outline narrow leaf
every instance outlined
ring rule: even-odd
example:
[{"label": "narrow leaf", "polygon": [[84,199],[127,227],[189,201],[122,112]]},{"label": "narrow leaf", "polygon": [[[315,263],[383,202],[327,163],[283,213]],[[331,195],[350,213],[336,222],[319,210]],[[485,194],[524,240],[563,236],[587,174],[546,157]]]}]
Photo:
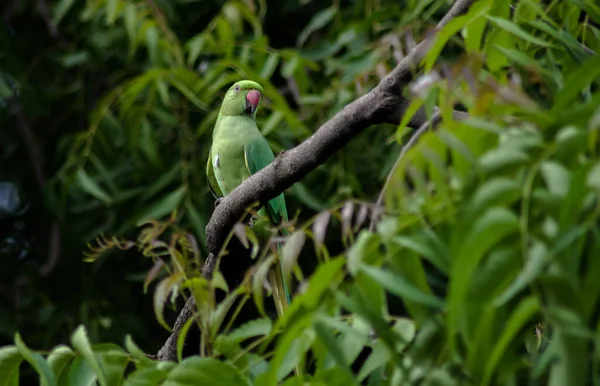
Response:
[{"label": "narrow leaf", "polygon": [[87,173],[82,169],[78,169],[76,173],[76,178],[78,182],[81,186],[82,190],[100,200],[108,204],[111,202],[111,198]]},{"label": "narrow leaf", "polygon": [[528,42],[539,45],[545,47],[551,46],[551,44],[541,39],[535,37],[522,29],[517,25],[507,19],[499,18],[487,15],[488,20],[495,24],[499,27]]},{"label": "narrow leaf", "polygon": [[444,307],[444,302],[436,297],[422,291],[417,287],[402,277],[389,271],[365,265],[361,265],[360,270],[381,284],[385,288],[392,293],[404,299],[434,307]]},{"label": "narrow leaf", "polygon": [[87,331],[83,325],[79,325],[71,337],[71,343],[73,347],[80,353],[87,363],[93,370],[101,386],[108,386],[106,376],[103,371],[97,359],[89,341]]},{"label": "narrow leaf", "polygon": [[19,367],[24,358],[20,353],[17,347],[13,346],[0,347],[0,385],[5,386],[19,386]]},{"label": "narrow leaf", "polygon": [[19,333],[16,333],[15,338],[15,345],[22,356],[36,371],[40,378],[41,382],[45,382],[46,385],[51,386],[56,386],[56,380],[54,375],[51,369],[48,364],[41,355],[32,351],[26,346],[21,337]]}]

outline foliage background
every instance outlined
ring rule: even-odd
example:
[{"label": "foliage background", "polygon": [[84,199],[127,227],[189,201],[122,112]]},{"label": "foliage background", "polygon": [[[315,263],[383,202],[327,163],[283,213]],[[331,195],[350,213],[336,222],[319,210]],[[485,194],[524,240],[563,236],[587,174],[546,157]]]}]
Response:
[{"label": "foliage background", "polygon": [[[307,137],[317,126],[377,80],[376,68],[387,47],[371,52],[377,41],[369,39],[370,23],[356,17],[376,3],[345,5],[344,12],[357,20],[343,28],[336,3],[287,1],[273,3],[198,1],[127,2],[123,1],[73,2],[63,1],[47,8],[34,2],[12,2],[4,11],[6,23],[2,29],[2,70],[6,84],[2,114],[2,180],[11,184],[3,194],[17,196],[20,205],[9,209],[14,215],[3,217],[3,305],[1,326],[3,343],[11,342],[16,329],[29,336],[33,345],[48,347],[63,340],[81,321],[93,331],[94,339],[121,340],[126,331],[139,331],[139,341],[151,351],[159,346],[164,335],[152,317],[151,298],[142,294],[140,284],[148,268],[148,261],[137,255],[118,254],[93,265],[82,263],[82,250],[101,233],[135,237],[137,220],[162,216],[182,203],[182,226],[191,228],[202,246],[205,224],[213,207],[203,175],[212,127],[223,89],[239,78],[257,78],[265,85],[267,101],[258,119],[275,152],[291,147]],[[385,153],[378,149],[390,133],[373,128],[321,170],[317,170],[288,194],[290,214],[302,208],[304,219],[346,197],[373,197],[381,184],[360,182],[375,171],[380,183],[386,172],[377,166],[393,161],[395,148]],[[8,100],[14,92],[35,136],[47,181],[41,192],[14,110]],[[53,218],[60,222],[60,259],[50,275],[40,277],[39,272],[48,257],[49,229]],[[314,14],[325,9],[318,21],[305,30]],[[366,149],[358,143],[371,136],[374,143]],[[290,85],[283,76],[298,73]],[[309,33],[319,29],[320,40]],[[322,28],[331,23],[331,31]],[[340,51],[340,58],[330,57]]]},{"label": "foliage background", "polygon": [[[154,262],[133,249],[106,253],[92,264],[83,260],[83,250],[101,234],[135,240],[140,231],[136,224],[151,219],[165,219],[177,209],[176,225],[193,234],[192,249],[201,259],[205,254],[204,228],[214,205],[203,176],[212,127],[224,88],[242,77],[258,80],[265,88],[266,101],[259,113],[259,125],[276,153],[300,143],[343,106],[374,87],[443,15],[451,3],[445,0],[269,1],[181,1],[63,0],[53,3],[41,1],[8,2],[3,11],[0,53],[0,222],[0,256],[3,266],[0,283],[0,345],[11,344],[17,330],[30,347],[43,350],[68,341],[78,325],[85,325],[91,341],[123,343],[127,333],[146,352],[155,352],[169,335],[155,318],[151,290],[144,294],[144,278]],[[518,373],[513,380],[531,377],[510,369],[527,369],[544,375],[548,360],[533,354],[544,340],[534,334],[536,322],[553,323],[597,343],[596,288],[576,311],[562,298],[553,309],[540,306],[559,291],[546,288],[552,285],[585,292],[592,281],[598,201],[598,63],[600,10],[592,1],[538,2],[479,1],[482,7],[446,30],[425,60],[429,76],[441,71],[448,79],[418,90],[427,106],[439,104],[445,117],[454,103],[480,119],[464,125],[449,122],[439,135],[430,133],[399,165],[386,196],[386,207],[391,215],[376,235],[341,237],[343,221],[332,221],[326,235],[327,256],[336,256],[352,243],[360,251],[378,240],[386,244],[386,256],[369,251],[362,259],[386,269],[361,275],[349,262],[350,283],[376,297],[384,289],[398,297],[389,297],[390,314],[407,316],[437,337],[449,333],[447,342],[423,351],[440,355],[420,365],[487,381],[502,357],[505,371]],[[366,130],[325,164],[286,192],[289,210],[302,223],[348,199],[375,201],[410,129],[379,124]],[[308,275],[319,262],[311,248],[303,248],[299,262]],[[510,351],[519,355],[501,356],[517,334],[523,339]],[[582,376],[597,371],[596,343],[594,358]],[[470,233],[469,220],[488,233]],[[527,344],[531,336],[541,339],[534,351]],[[499,321],[512,320],[508,336]],[[54,245],[61,246],[55,262],[50,256]],[[496,347],[489,364],[480,359]],[[442,303],[450,313],[431,312]],[[576,358],[586,357],[580,349],[571,347]],[[460,320],[454,314],[485,316]],[[572,205],[559,212],[561,199]],[[340,291],[351,297],[352,290],[340,285]],[[508,340],[494,347],[497,335]],[[168,326],[176,314],[166,312]],[[30,131],[37,149],[27,140]]]}]

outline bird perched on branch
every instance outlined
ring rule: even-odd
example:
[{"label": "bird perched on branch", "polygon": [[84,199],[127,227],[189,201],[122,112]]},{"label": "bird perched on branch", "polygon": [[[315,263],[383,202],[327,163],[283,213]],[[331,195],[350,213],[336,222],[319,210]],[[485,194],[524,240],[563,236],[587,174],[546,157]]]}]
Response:
[{"label": "bird perched on branch", "polygon": [[[263,89],[261,85],[249,80],[242,80],[232,85],[227,92],[222,103],[214,129],[212,138],[213,142],[209,154],[206,173],[209,187],[215,198],[219,199],[230,193],[246,179],[266,166],[274,160],[274,155],[267,142],[257,127],[255,120],[257,110],[263,94]],[[289,220],[283,193],[268,202],[265,206],[258,211],[259,219],[253,226],[261,234],[267,234],[266,227],[270,224],[278,225]],[[290,301],[288,288],[281,265],[278,261],[269,273],[269,279],[273,292],[275,305],[280,316]],[[287,231],[282,228],[282,234],[287,235]]]}]

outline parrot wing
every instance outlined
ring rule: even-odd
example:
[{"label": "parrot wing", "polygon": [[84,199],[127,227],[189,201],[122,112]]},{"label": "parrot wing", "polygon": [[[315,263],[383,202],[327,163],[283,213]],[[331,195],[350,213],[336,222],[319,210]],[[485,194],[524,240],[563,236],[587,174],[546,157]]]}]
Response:
[{"label": "parrot wing", "polygon": [[[244,155],[246,166],[251,175],[259,171],[273,161],[274,157],[273,153],[265,139],[262,137],[247,144],[244,148]],[[273,286],[273,292],[275,296],[275,301],[278,312],[281,315],[290,303],[290,296],[288,287],[281,264],[277,262],[278,268],[271,270],[269,274],[271,282]],[[278,196],[270,200],[266,206],[271,219],[275,224],[279,224],[283,221],[288,221],[288,216],[283,193]],[[284,235],[290,234],[283,227],[281,230]],[[281,251],[279,245],[278,246],[279,253]]]},{"label": "parrot wing", "polygon": [[[264,138],[260,138],[247,144],[244,148],[244,157],[246,165],[250,175],[254,174],[271,163],[274,159],[274,155],[267,142]],[[279,224],[283,221],[288,221],[288,216],[284,196],[283,193],[278,196],[270,200],[266,206],[270,217],[274,224]]]},{"label": "parrot wing", "polygon": [[223,197],[223,194],[216,178],[213,167],[212,160],[212,147],[208,158],[207,164],[206,175],[209,189],[215,199]]}]

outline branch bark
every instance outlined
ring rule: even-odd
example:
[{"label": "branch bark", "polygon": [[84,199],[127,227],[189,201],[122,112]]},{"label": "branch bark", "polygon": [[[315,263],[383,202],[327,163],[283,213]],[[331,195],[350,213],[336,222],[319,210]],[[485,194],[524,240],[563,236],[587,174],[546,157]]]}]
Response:
[{"label": "branch bark", "polygon": [[[256,202],[265,203],[288,188],[325,162],[336,152],[341,149],[353,138],[369,126],[382,123],[399,124],[410,103],[402,94],[405,87],[414,79],[414,75],[435,34],[431,34],[411,51],[373,90],[346,106],[320,128],[310,137],[293,149],[280,153],[271,164],[249,178],[221,201],[214,211],[206,228],[207,245],[210,256],[202,272],[207,277],[212,276],[213,262],[232,227],[242,216],[247,208]],[[189,310],[195,300],[190,296],[175,324],[173,332],[157,356],[159,360],[176,360],[176,343],[179,332],[178,325],[183,325],[185,314],[191,316]],[[476,0],[457,0],[436,27],[436,31],[458,16],[466,12]],[[429,120],[422,108],[411,120],[410,125],[418,128]]]},{"label": "branch bark", "polygon": [[[354,137],[373,124],[387,123],[398,124],[410,103],[402,94],[403,90],[413,78],[413,70],[416,70],[429,45],[433,39],[432,35],[414,48],[373,90],[346,106],[331,119],[320,127],[313,135],[296,147],[278,155],[272,163],[247,179],[224,199],[215,209],[206,228],[207,246],[210,253],[217,255],[230,230],[243,214],[246,208],[258,201],[263,204],[294,184],[315,168],[324,163],[336,152],[342,148]],[[437,31],[454,18],[466,12],[474,0],[457,0],[449,11],[436,27]],[[411,119],[410,126],[419,127],[429,119],[422,109]]]}]

